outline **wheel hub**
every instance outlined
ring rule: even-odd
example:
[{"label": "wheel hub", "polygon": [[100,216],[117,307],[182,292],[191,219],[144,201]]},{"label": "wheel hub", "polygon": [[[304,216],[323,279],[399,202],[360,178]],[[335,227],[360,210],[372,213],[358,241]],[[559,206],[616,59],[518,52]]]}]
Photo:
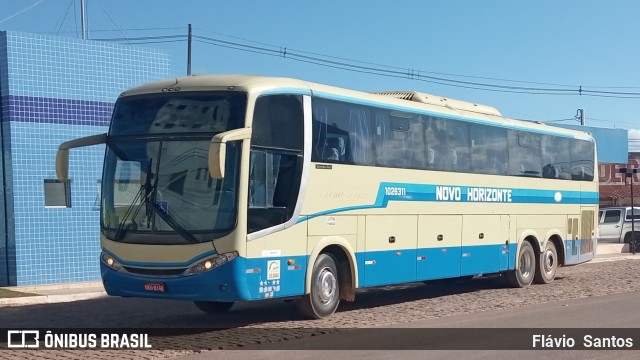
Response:
[{"label": "wheel hub", "polygon": [[334,273],[328,267],[322,269],[319,274],[317,280],[317,289],[318,299],[324,304],[329,303],[334,300],[337,288],[337,280]]},{"label": "wheel hub", "polygon": [[532,269],[533,260],[525,253],[520,259],[519,270],[521,275],[526,278],[530,276]]},{"label": "wheel hub", "polygon": [[548,250],[546,250],[544,256],[544,271],[547,273],[551,273],[553,270],[555,266],[555,261],[554,256],[552,251]]}]

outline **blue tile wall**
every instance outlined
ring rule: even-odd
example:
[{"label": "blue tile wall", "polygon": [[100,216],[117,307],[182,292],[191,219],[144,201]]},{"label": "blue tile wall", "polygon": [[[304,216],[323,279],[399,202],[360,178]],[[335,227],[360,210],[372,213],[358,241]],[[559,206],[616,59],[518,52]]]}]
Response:
[{"label": "blue tile wall", "polygon": [[163,51],[145,48],[95,41],[87,41],[44,35],[29,34],[16,32],[6,32],[6,38],[10,76],[8,80],[9,93],[12,95],[113,102],[114,96],[134,85],[169,76],[169,58]]},{"label": "blue tile wall", "polygon": [[167,77],[169,73],[169,56],[160,50],[98,42],[13,32],[0,32],[0,99],[2,119],[3,177],[6,184],[0,203],[0,215],[4,210],[5,220],[0,226],[6,229],[6,238],[0,238],[0,285],[30,285],[99,280],[99,183],[105,146],[72,149],[70,159],[70,171],[72,194],[72,207],[67,209],[44,208],[44,178],[55,178],[55,155],[58,144],[71,139],[106,132],[114,101],[121,92],[133,86]]}]

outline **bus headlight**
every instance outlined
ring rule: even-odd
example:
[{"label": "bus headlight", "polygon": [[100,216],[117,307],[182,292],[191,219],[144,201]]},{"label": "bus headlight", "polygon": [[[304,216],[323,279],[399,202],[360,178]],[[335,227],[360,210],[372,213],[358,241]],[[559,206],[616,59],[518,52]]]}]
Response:
[{"label": "bus headlight", "polygon": [[208,271],[212,270],[229,262],[236,258],[239,254],[236,252],[228,252],[230,253],[218,254],[213,256],[205,259],[191,266],[186,270],[183,273],[184,276],[194,275],[202,273]]},{"label": "bus headlight", "polygon": [[111,268],[116,271],[119,271],[121,268],[121,266],[114,258],[103,252],[101,255],[101,259],[103,263],[104,263]]}]

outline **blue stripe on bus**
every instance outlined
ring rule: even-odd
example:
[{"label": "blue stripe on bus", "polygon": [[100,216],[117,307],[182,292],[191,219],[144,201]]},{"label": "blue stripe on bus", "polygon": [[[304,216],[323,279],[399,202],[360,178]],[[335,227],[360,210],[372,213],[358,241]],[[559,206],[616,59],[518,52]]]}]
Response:
[{"label": "blue stripe on bus", "polygon": [[360,105],[378,107],[393,110],[405,111],[425,115],[438,117],[455,120],[469,122],[477,124],[488,125],[496,127],[526,131],[541,134],[551,135],[568,138],[586,140],[590,140],[587,136],[581,137],[575,135],[552,131],[527,127],[488,121],[474,118],[459,116],[432,111],[379,102],[329,93],[316,91],[313,91],[313,95],[316,96],[332,100],[343,101]]},{"label": "blue stripe on bus", "polygon": [[514,269],[517,244],[489,244],[468,246],[409,249],[363,252],[356,253],[356,259],[358,263],[358,274],[361,287],[388,285],[409,282],[448,278],[471,275],[490,274]]},{"label": "blue stripe on bus", "polygon": [[[302,256],[290,256],[267,258],[247,258],[246,261],[247,266],[246,277],[244,281],[251,299],[264,299],[302,295],[304,292],[308,260],[308,256],[300,255]],[[269,274],[269,262],[277,261],[280,269],[276,274]],[[277,279],[272,279],[269,277],[277,277]]]},{"label": "blue stripe on bus", "polygon": [[[250,300],[251,298],[243,281],[246,269],[246,258],[239,257],[211,271],[191,276],[159,277],[139,276],[115,271],[100,261],[100,268],[104,286],[107,293],[114,296],[155,298],[202,301],[227,301]],[[146,282],[153,282],[164,283],[164,292],[155,292],[145,291]]]},{"label": "blue stripe on bus", "polygon": [[276,88],[272,89],[266,90],[260,93],[260,96],[267,95],[291,94],[300,95],[312,95],[312,93],[310,89],[306,88]]},{"label": "blue stripe on bus", "polygon": [[[268,258],[247,258],[239,257],[220,267],[194,276],[162,277],[139,276],[115,271],[100,261],[100,265],[105,288],[110,295],[205,301],[235,301],[298,296],[303,294],[309,257],[305,255]],[[379,286],[470,275],[487,274],[513,270],[515,266],[517,244],[510,244],[506,249],[504,244],[481,245],[453,247],[408,249],[366,252],[355,253],[358,266],[359,287]],[[580,254],[581,240],[566,240],[565,245],[565,265],[576,264],[590,260],[595,256],[593,252]],[[144,290],[144,283],[149,282],[163,282],[166,286],[165,292],[149,292]],[[278,261],[279,271],[271,273],[268,268],[271,261]],[[147,264],[155,266],[168,266],[165,264]],[[290,266],[288,260],[294,261]]]},{"label": "blue stripe on bus", "polygon": [[[578,239],[574,240],[568,239],[564,242],[565,250],[564,248],[565,260],[565,265],[574,265],[582,263],[590,260],[594,258],[594,254],[593,250],[587,253],[581,253],[582,240]],[[593,242],[592,249],[596,249],[596,244],[594,240],[588,240]]]},{"label": "blue stripe on bus", "polygon": [[[389,201],[408,201],[441,202],[482,203],[516,203],[539,204],[583,204],[595,205],[599,202],[598,192],[530,189],[478,187],[470,186],[456,186],[425,184],[418,184],[385,182],[380,184],[376,199],[373,204],[344,207],[327,210],[308,215],[300,216],[297,222],[302,222],[315,217],[334,213],[375,208],[386,208]],[[437,187],[443,187],[451,189],[459,189],[459,194],[448,193],[445,200],[437,198]],[[479,200],[477,188],[489,191],[494,200]]]},{"label": "blue stripe on bus", "polygon": [[147,262],[127,261],[123,260],[111,252],[103,248],[102,247],[102,251],[115,259],[120,265],[138,267],[156,267],[160,268],[181,267],[187,267],[193,264],[198,261],[217,254],[216,250],[209,251],[196,256],[191,259],[184,262],[173,262],[169,263],[159,262]]}]

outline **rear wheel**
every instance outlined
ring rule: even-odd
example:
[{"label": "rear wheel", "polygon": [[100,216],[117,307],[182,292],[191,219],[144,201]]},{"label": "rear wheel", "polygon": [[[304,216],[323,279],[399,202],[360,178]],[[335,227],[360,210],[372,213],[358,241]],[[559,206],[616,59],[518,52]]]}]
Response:
[{"label": "rear wheel", "polygon": [[205,301],[194,301],[195,306],[200,310],[206,313],[214,314],[225,313],[233,306],[234,302],[227,302]]},{"label": "rear wheel", "polygon": [[521,246],[516,259],[519,267],[513,271],[505,273],[505,278],[509,286],[520,288],[528,287],[532,282],[534,278],[535,266],[536,261],[535,258],[535,253],[530,243],[526,241],[524,241]]},{"label": "rear wheel", "polygon": [[548,240],[544,250],[536,259],[536,269],[534,279],[535,283],[546,284],[552,282],[555,278],[556,273],[558,264],[557,259],[557,252],[555,244]]},{"label": "rear wheel", "polygon": [[317,319],[329,316],[335,312],[339,304],[340,299],[337,267],[334,257],[329,254],[321,254],[317,258],[312,270],[311,284],[310,293],[303,296],[299,303],[299,307],[302,313],[306,316]]}]

